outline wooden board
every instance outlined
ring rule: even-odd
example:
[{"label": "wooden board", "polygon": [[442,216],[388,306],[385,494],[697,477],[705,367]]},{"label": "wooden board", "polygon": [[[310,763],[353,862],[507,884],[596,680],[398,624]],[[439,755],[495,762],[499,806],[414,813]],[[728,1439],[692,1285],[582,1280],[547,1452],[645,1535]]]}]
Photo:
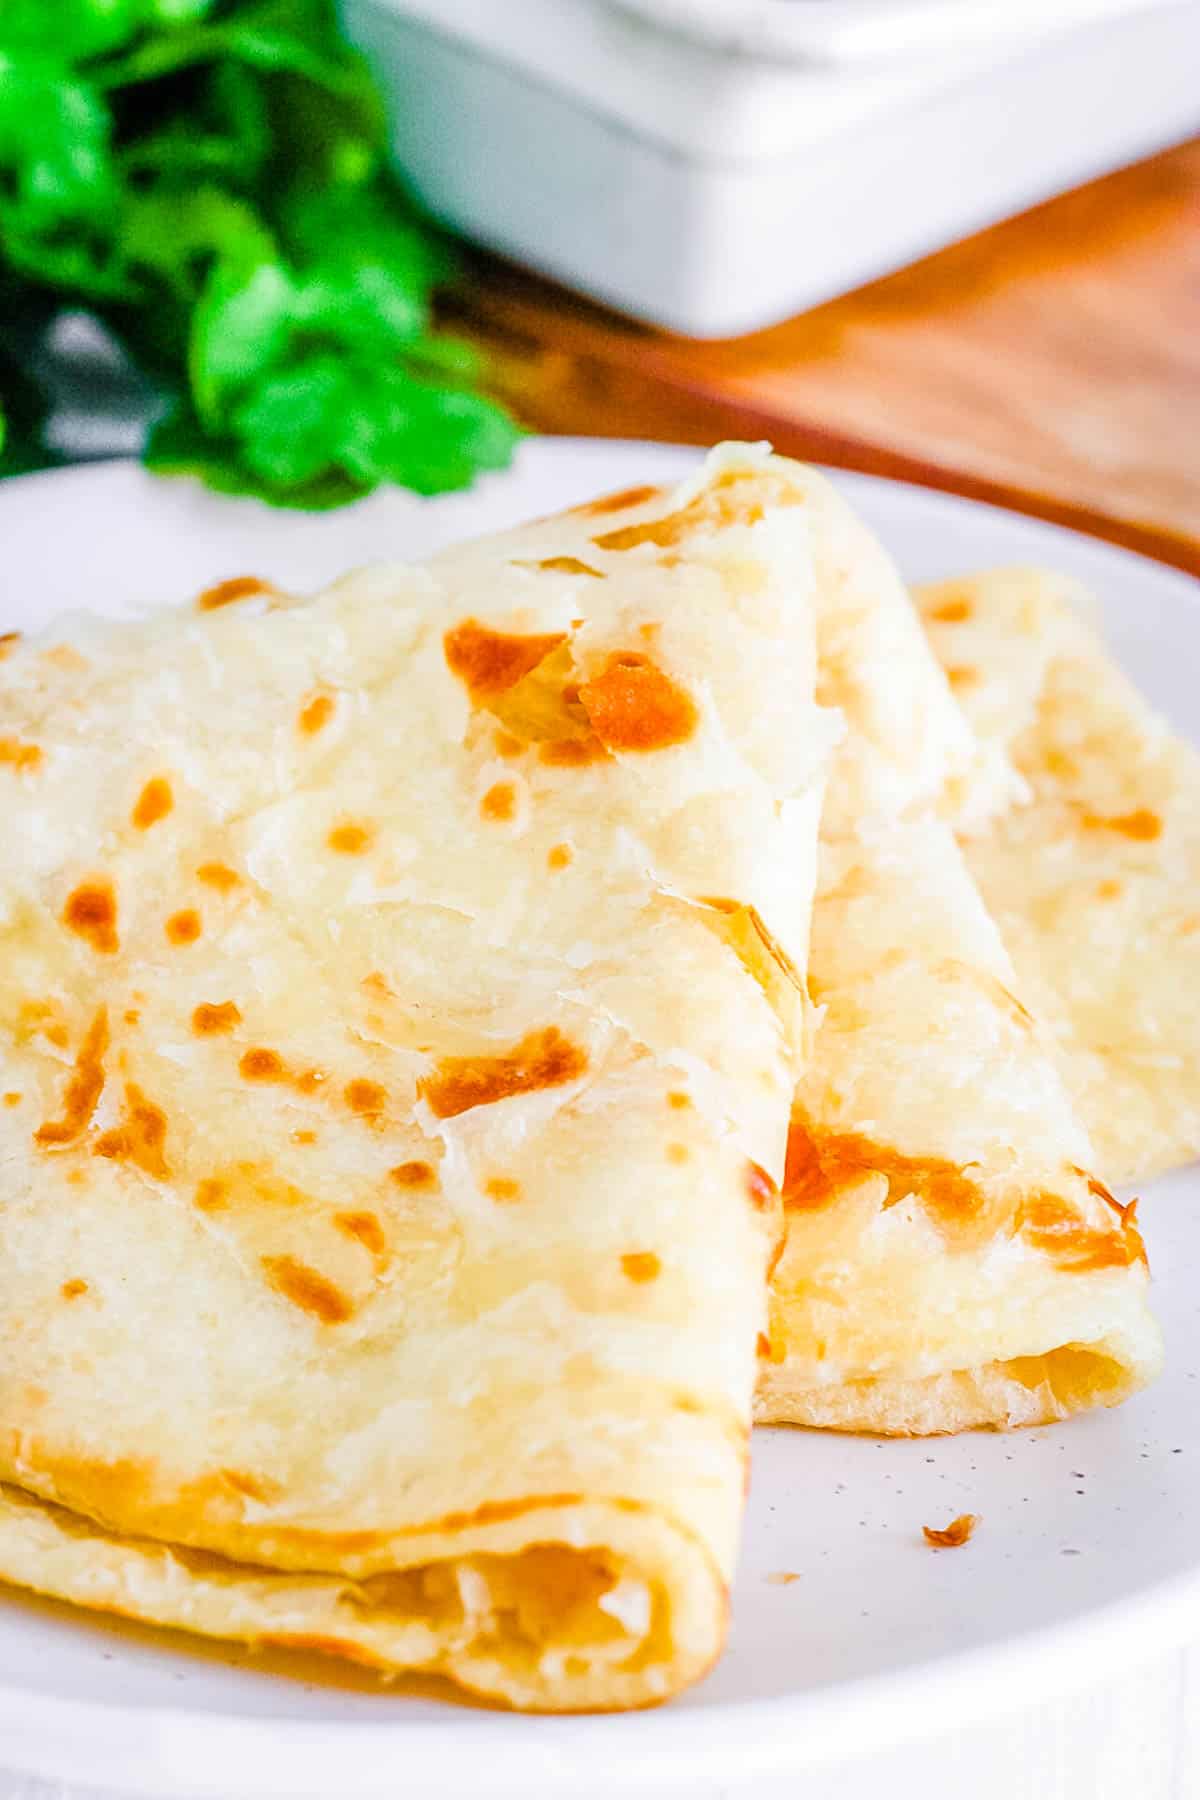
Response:
[{"label": "wooden board", "polygon": [[498,262],[481,258],[459,308],[467,330],[492,353],[498,387],[528,423],[543,431],[709,442],[723,436],[766,437],[791,454],[960,492],[1065,522],[1200,573],[1200,139],[1066,195],[812,312],[739,341],[695,342],[638,326]]}]

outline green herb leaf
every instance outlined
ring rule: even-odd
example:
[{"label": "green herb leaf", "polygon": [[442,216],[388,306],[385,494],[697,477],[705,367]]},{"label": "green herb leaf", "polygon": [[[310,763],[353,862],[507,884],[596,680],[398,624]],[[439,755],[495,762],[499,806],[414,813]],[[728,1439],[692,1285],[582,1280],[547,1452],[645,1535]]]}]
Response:
[{"label": "green herb leaf", "polygon": [[362,61],[337,35],[331,8],[324,0],[258,0],[217,16],[148,36],[124,56],[106,65],[100,78],[105,88],[124,87],[154,80],[221,58],[234,58],[269,73],[292,73],[336,93],[358,93],[366,82]]},{"label": "green herb leaf", "polygon": [[[190,467],[212,485],[302,507],[340,504],[389,479],[429,492],[463,485],[479,470],[504,465],[518,432],[502,409],[473,389],[484,379],[479,357],[467,344],[430,334],[434,291],[457,276],[455,254],[378,167],[387,141],[382,103],[365,64],[339,35],[331,0],[0,0],[0,269],[42,304],[88,304],[178,405],[153,431],[146,460],[158,469]],[[9,468],[17,441],[44,460],[29,409],[5,375]]]},{"label": "green herb leaf", "polygon": [[239,461],[237,444],[231,440],[219,439],[206,432],[189,408],[182,402],[154,426],[144,456],[145,465],[163,475],[195,475],[216,491],[264,499],[271,504],[312,511],[330,510],[362,497],[368,490],[356,486],[338,471],[301,486],[278,490],[265,484]]},{"label": "green herb leaf", "polygon": [[110,155],[110,115],[102,99],[87,83],[70,78],[51,64],[0,53],[0,230],[9,224],[28,236],[70,220],[95,219],[111,212],[116,190]]},{"label": "green herb leaf", "polygon": [[381,183],[366,187],[342,183],[318,187],[301,183],[285,195],[280,214],[280,236],[289,254],[298,261],[373,263],[389,268],[397,278],[425,295],[457,274],[458,262],[448,241],[417,220],[401,195],[389,184]]},{"label": "green herb leaf", "polygon": [[272,137],[267,99],[262,78],[237,62],[221,62],[200,72],[195,78],[195,97],[186,114],[170,118],[163,126],[133,138],[118,151],[119,166],[126,176],[161,175],[225,178],[233,188],[243,192],[258,180],[271,153]]},{"label": "green herb leaf", "polygon": [[227,270],[252,269],[274,257],[274,240],[248,202],[211,183],[184,188],[173,182],[164,182],[153,188],[128,193],[123,203],[119,230],[126,265],[139,276],[162,280],[179,303],[195,301],[214,262],[221,262]]},{"label": "green herb leaf", "polygon": [[241,460],[268,485],[279,490],[311,481],[337,469],[364,490],[391,479],[425,494],[466,486],[479,469],[504,467],[510,459],[518,433],[505,413],[478,395],[446,391],[416,380],[403,369],[347,362],[324,354],[262,379],[235,410],[231,425],[241,445]]},{"label": "green herb leaf", "polygon": [[138,32],[147,9],[144,0],[4,0],[0,8],[0,46],[5,50],[28,54],[64,67],[122,48]]},{"label": "green herb leaf", "polygon": [[276,361],[286,347],[293,329],[294,293],[291,281],[279,262],[267,261],[245,270],[229,265],[217,267],[211,275],[194,316],[189,357],[189,373],[198,416],[210,429],[219,429],[224,421],[224,404],[264,366]]}]

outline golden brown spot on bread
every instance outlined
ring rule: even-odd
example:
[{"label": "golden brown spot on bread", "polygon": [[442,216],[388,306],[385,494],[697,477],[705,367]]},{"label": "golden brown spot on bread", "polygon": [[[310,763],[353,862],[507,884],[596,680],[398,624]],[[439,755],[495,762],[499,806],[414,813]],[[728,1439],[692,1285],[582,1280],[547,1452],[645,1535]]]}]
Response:
[{"label": "golden brown spot on bread", "polygon": [[470,618],[446,633],[443,640],[444,655],[449,669],[465,685],[475,704],[485,703],[516,685],[565,640],[565,633],[521,635],[496,631]]},{"label": "golden brown spot on bread", "polygon": [[72,645],[60,643],[42,652],[43,659],[52,666],[69,673],[81,673],[87,670],[89,666],[87,659]]},{"label": "golden brown spot on bread", "polygon": [[196,607],[200,612],[210,612],[249,597],[275,591],[270,583],[260,578],[246,575],[228,578],[204,590],[197,596]]},{"label": "golden brown spot on bread", "polygon": [[234,870],[219,862],[209,862],[198,867],[196,871],[197,879],[221,892],[227,892],[241,884],[241,878]]},{"label": "golden brown spot on bread", "polygon": [[581,767],[595,762],[607,760],[609,754],[596,736],[545,741],[538,745],[538,760],[549,767]]},{"label": "golden brown spot on bread", "polygon": [[1105,879],[1098,884],[1095,891],[1097,898],[1106,900],[1118,898],[1123,890],[1123,884],[1117,879]]},{"label": "golden brown spot on bread", "polygon": [[95,1143],[94,1154],[110,1159],[128,1161],[156,1179],[165,1180],[170,1173],[163,1154],[168,1125],[166,1114],[150,1100],[137,1084],[129,1081],[125,1087],[125,1111],[120,1125],[102,1134]]},{"label": "golden brown spot on bread", "polygon": [[1065,751],[1055,747],[1046,748],[1042,761],[1043,767],[1047,773],[1061,780],[1075,780],[1079,775],[1080,771],[1078,763],[1075,758]]},{"label": "golden brown spot on bread", "polygon": [[350,1110],[361,1117],[378,1118],[386,1105],[387,1097],[386,1090],[378,1083],[368,1079],[358,1078],[349,1082],[343,1090],[343,1096]]},{"label": "golden brown spot on bread", "polygon": [[279,1498],[281,1491],[279,1484],[267,1478],[230,1468],[223,1468],[219,1473],[222,1481],[242,1496],[264,1504]]},{"label": "golden brown spot on bread", "polygon": [[310,1069],[301,1073],[295,1080],[294,1084],[298,1092],[305,1095],[315,1094],[327,1079],[325,1072],[317,1069]]},{"label": "golden brown spot on bread", "polygon": [[3,1097],[3,1101],[6,1106],[11,1108],[17,1106],[23,1097],[19,1091],[9,1091],[4,1093]]},{"label": "golden brown spot on bread", "polygon": [[507,1053],[474,1057],[449,1057],[441,1060],[432,1074],[419,1083],[419,1090],[438,1118],[454,1117],[477,1106],[569,1083],[583,1074],[588,1066],[586,1053],[553,1026],[530,1033]]},{"label": "golden brown spot on bread", "polygon": [[700,717],[691,696],[643,653],[628,651],[611,654],[601,674],[581,687],[579,697],[597,738],[609,751],[648,752],[678,745],[692,736]]},{"label": "golden brown spot on bread", "polygon": [[771,1343],[769,1337],[764,1333],[759,1331],[756,1338],[756,1355],[760,1358],[769,1358],[771,1351]]},{"label": "golden brown spot on bread", "polygon": [[311,1146],[317,1142],[317,1133],[310,1129],[296,1129],[291,1135],[294,1142],[302,1146]]},{"label": "golden brown spot on bread", "polygon": [[229,1190],[227,1181],[217,1177],[207,1177],[198,1182],[193,1202],[200,1211],[209,1212],[220,1210],[227,1204]]},{"label": "golden brown spot on bread", "polygon": [[1147,1260],[1144,1244],[1136,1223],[1136,1202],[1123,1209],[1100,1183],[1091,1188],[1117,1211],[1118,1218],[1106,1229],[1090,1226],[1075,1207],[1059,1196],[1048,1193],[1035,1194],[1022,1203],[1018,1231],[1026,1241],[1066,1272],[1088,1273],[1110,1268],[1123,1268]]},{"label": "golden brown spot on bread", "polygon": [[757,1162],[747,1159],[745,1171],[745,1186],[748,1197],[757,1210],[767,1211],[772,1207],[778,1196],[778,1189],[770,1176]]},{"label": "golden brown spot on bread", "polygon": [[73,1278],[63,1283],[60,1290],[61,1296],[67,1300],[73,1300],[89,1292],[89,1285],[86,1280],[79,1278]]},{"label": "golden brown spot on bread", "polygon": [[924,1525],[922,1529],[925,1540],[931,1547],[961,1547],[969,1541],[980,1521],[978,1515],[964,1514],[957,1517],[945,1528],[934,1528]]},{"label": "golden brown spot on bread", "polygon": [[729,471],[717,477],[683,507],[674,512],[646,522],[616,529],[593,539],[596,546],[609,551],[626,551],[648,543],[667,550],[679,546],[691,533],[708,533],[738,526],[751,526],[763,520],[766,504],[782,506],[802,504],[802,495],[775,471]]},{"label": "golden brown spot on bread", "polygon": [[1139,808],[1125,814],[1114,816],[1103,816],[1091,813],[1085,814],[1082,821],[1085,828],[1108,830],[1125,836],[1134,841],[1148,842],[1157,840],[1163,833],[1163,822],[1155,812],[1145,808]]},{"label": "golden brown spot on bread", "polygon": [[56,1047],[65,1049],[69,1042],[69,1035],[65,1026],[59,1023],[52,1023],[43,1027],[43,1034],[47,1041]]},{"label": "golden brown spot on bread", "polygon": [[43,1145],[70,1143],[81,1134],[90,1122],[105,1084],[104,1056],[110,1044],[106,1009],[102,1006],[94,1016],[75,1059],[73,1073],[64,1093],[60,1118],[45,1122],[34,1134],[36,1142]]},{"label": "golden brown spot on bread", "polygon": [[140,794],[131,814],[131,822],[135,828],[145,831],[171,813],[174,803],[173,792],[169,782],[164,777],[154,777],[147,781]]},{"label": "golden brown spot on bread", "polygon": [[617,511],[624,510],[645,504],[664,495],[668,490],[654,485],[638,485],[618,491],[571,509],[568,516],[587,517],[601,516]]},{"label": "golden brown spot on bread", "polygon": [[946,668],[946,676],[952,688],[961,689],[977,685],[981,678],[980,672],[976,667],[969,665],[951,665]]},{"label": "golden brown spot on bread", "polygon": [[231,1000],[218,1003],[202,1003],[195,1008],[192,1017],[192,1027],[196,1035],[215,1035],[228,1034],[243,1019],[238,1006]]},{"label": "golden brown spot on bread", "polygon": [[585,562],[571,555],[561,555],[542,559],[534,563],[522,562],[520,566],[548,572],[558,572],[602,579],[602,572],[592,567]]},{"label": "golden brown spot on bread", "polygon": [[185,908],[169,916],[165,923],[165,933],[169,941],[176,946],[185,946],[198,940],[202,931],[202,922],[199,914],[195,909]]},{"label": "golden brown spot on bread", "polygon": [[516,808],[516,791],[512,782],[499,782],[492,785],[483,795],[480,805],[480,814],[486,820],[497,822],[507,822],[513,819]]},{"label": "golden brown spot on bread", "polygon": [[125,1011],[123,1015],[123,1019],[126,1024],[130,1026],[136,1026],[140,1023],[141,1015],[140,1010],[135,1008],[130,1008]]},{"label": "golden brown spot on bread", "polygon": [[317,694],[302,707],[298,717],[298,727],[305,735],[314,735],[322,730],[333,714],[334,704],[332,697],[326,694]]},{"label": "golden brown spot on bread", "polygon": [[94,878],[77,886],[67,898],[61,920],[67,928],[87,941],[96,952],[111,955],[119,949],[119,942],[116,929],[117,905],[114,887],[107,878]]},{"label": "golden brown spot on bread", "polygon": [[374,1258],[382,1258],[386,1253],[386,1237],[381,1223],[377,1216],[367,1211],[348,1211],[334,1214],[333,1225],[345,1235],[362,1244]]},{"label": "golden brown spot on bread", "polygon": [[504,730],[497,730],[494,734],[493,743],[497,755],[505,760],[513,760],[521,755],[525,747],[520,740]]},{"label": "golden brown spot on bread", "polygon": [[657,1278],[661,1270],[661,1260],[655,1253],[643,1251],[623,1254],[620,1260],[622,1271],[629,1280],[639,1284],[645,1284]]},{"label": "golden brown spot on bread", "polygon": [[389,1171],[389,1178],[399,1186],[406,1188],[422,1188],[434,1185],[436,1180],[435,1170],[428,1162],[415,1160],[402,1163]]},{"label": "golden brown spot on bread", "polygon": [[38,767],[44,758],[40,746],[14,738],[0,738],[0,766],[9,766],[19,773],[30,771]]},{"label": "golden brown spot on bread", "polygon": [[287,1072],[284,1063],[276,1051],[267,1048],[257,1047],[246,1051],[240,1059],[239,1070],[244,1079],[257,1082],[275,1083],[287,1080]]},{"label": "golden brown spot on bread", "polygon": [[666,1147],[666,1158],[671,1164],[682,1165],[690,1161],[690,1152],[685,1144],[677,1142],[671,1142]]},{"label": "golden brown spot on bread", "polygon": [[568,866],[573,859],[573,852],[570,846],[564,842],[552,847],[547,856],[547,865],[551,870],[560,871]]},{"label": "golden brown spot on bread", "polygon": [[327,842],[330,848],[341,854],[356,855],[364,853],[371,844],[374,834],[373,828],[358,822],[345,822],[333,828],[328,835]]},{"label": "golden brown spot on bread", "polygon": [[956,624],[966,622],[972,615],[973,608],[971,601],[964,597],[951,597],[934,606],[928,613],[929,618],[940,623]]},{"label": "golden brown spot on bread", "polygon": [[0,661],[4,660],[10,653],[22,634],[18,631],[11,631],[0,634]]},{"label": "golden brown spot on bread", "polygon": [[261,1263],[271,1286],[291,1303],[327,1324],[343,1323],[351,1317],[354,1309],[350,1301],[332,1282],[308,1265],[289,1255],[262,1256]]},{"label": "golden brown spot on bread", "polygon": [[521,1191],[520,1184],[514,1179],[503,1177],[492,1177],[485,1182],[485,1193],[494,1200],[500,1203],[509,1203],[520,1198]]},{"label": "golden brown spot on bread", "polygon": [[689,1094],[683,1091],[676,1090],[668,1093],[667,1098],[668,1106],[674,1110],[687,1110],[691,1108],[693,1103]]},{"label": "golden brown spot on bread", "polygon": [[987,1198],[978,1183],[967,1174],[967,1167],[942,1158],[907,1156],[862,1134],[829,1132],[817,1129],[797,1111],[793,1113],[789,1132],[783,1193],[784,1205],[789,1210],[818,1210],[836,1201],[843,1190],[870,1176],[882,1176],[888,1186],[884,1209],[913,1194],[939,1223],[951,1225],[969,1222],[985,1208]]}]

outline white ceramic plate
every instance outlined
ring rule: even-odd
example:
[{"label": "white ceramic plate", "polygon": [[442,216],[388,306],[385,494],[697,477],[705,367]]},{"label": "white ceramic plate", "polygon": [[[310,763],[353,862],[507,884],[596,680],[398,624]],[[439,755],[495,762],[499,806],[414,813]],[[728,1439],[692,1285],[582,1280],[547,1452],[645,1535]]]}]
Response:
[{"label": "white ceramic plate", "polygon": [[[881,1747],[1065,1691],[1200,1634],[1200,1287],[1200,1178],[1187,1174],[1156,1185],[1142,1208],[1169,1345],[1168,1372],[1156,1388],[1117,1412],[1025,1434],[897,1443],[781,1431],[757,1433],[752,1491],[729,1648],[711,1678],[665,1710],[626,1717],[522,1718],[350,1680],[320,1683],[311,1664],[285,1671],[243,1652],[192,1650],[182,1638],[123,1630],[7,1593],[0,1600],[0,1768],[161,1796],[458,1796],[717,1795],[793,1776],[821,1761]],[[658,446],[572,441],[527,443],[514,473],[486,481],[472,496],[427,502],[389,491],[340,513],[305,517],[211,496],[192,483],[158,481],[123,463],[27,478],[0,486],[0,630],[34,626],[65,607],[117,610],[184,599],[217,578],[251,571],[309,589],[358,561],[418,555],[446,541],[688,467],[695,453]],[[1001,562],[1036,560],[1072,571],[1093,586],[1114,651],[1179,728],[1199,728],[1200,607],[1193,583],[1141,559],[1000,511],[866,478],[838,479],[913,578],[930,578]],[[920,1532],[966,1510],[983,1516],[978,1536],[960,1552],[929,1551]]]}]

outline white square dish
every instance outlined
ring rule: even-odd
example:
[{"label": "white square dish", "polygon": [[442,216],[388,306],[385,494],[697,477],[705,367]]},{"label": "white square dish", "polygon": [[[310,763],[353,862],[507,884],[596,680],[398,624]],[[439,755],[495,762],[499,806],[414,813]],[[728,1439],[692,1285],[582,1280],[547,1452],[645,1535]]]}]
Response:
[{"label": "white square dish", "polygon": [[749,58],[670,34],[632,15],[579,0],[341,0],[345,27],[373,61],[388,98],[396,163],[422,201],[454,230],[636,317],[698,338],[738,335],[821,302],[1067,188],[1184,137],[1196,127],[1200,6],[1159,1],[1058,35],[846,68]]}]

